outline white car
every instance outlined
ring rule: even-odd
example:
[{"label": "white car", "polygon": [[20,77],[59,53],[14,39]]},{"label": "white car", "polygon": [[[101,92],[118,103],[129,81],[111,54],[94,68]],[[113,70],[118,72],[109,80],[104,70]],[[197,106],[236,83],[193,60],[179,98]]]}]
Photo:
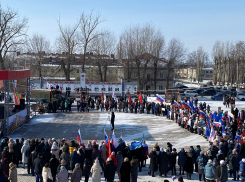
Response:
[{"label": "white car", "polygon": [[238,93],[237,95],[237,99],[244,101],[245,101],[245,94],[241,93]]},{"label": "white car", "polygon": [[198,95],[199,94],[191,90],[185,90],[187,91],[183,92],[191,97],[197,97]]}]

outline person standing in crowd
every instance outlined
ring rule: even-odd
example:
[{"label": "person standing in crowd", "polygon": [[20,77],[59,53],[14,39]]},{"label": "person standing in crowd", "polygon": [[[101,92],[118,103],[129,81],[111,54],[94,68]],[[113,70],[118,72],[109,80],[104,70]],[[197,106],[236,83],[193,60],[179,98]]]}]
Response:
[{"label": "person standing in crowd", "polygon": [[186,156],[185,168],[187,175],[187,179],[190,180],[191,180],[191,176],[193,173],[193,161],[192,157],[193,159],[193,154],[191,149],[190,149]]},{"label": "person standing in crowd", "polygon": [[51,173],[53,178],[53,182],[55,182],[56,179],[57,169],[59,165],[59,160],[54,156],[56,155],[52,155],[52,157],[50,161],[49,166],[51,170]]},{"label": "person standing in crowd", "polygon": [[32,158],[31,154],[33,150],[34,152],[34,148],[32,143],[30,143],[28,148],[26,150],[25,155],[27,159],[27,171],[29,175],[30,173],[30,169],[33,174],[33,170],[32,165],[33,165],[32,162]]},{"label": "person standing in crowd", "polygon": [[13,147],[15,143],[14,142],[12,138],[10,138],[9,141],[8,145],[9,151],[9,162],[13,162],[13,160],[14,148]]},{"label": "person standing in crowd", "polygon": [[114,164],[114,163],[110,157],[109,159],[108,157],[107,162],[105,166],[104,175],[106,181],[109,182],[113,182],[115,177],[116,167]]},{"label": "person standing in crowd", "polygon": [[[96,159],[90,171],[92,174],[92,182],[100,182],[101,180],[101,173],[103,172],[101,167],[99,161]],[[115,175],[115,170],[114,173]]]},{"label": "person standing in crowd", "polygon": [[77,163],[76,162],[75,167],[72,174],[71,178],[71,182],[80,182],[80,181],[82,178],[82,171],[79,163]]},{"label": "person standing in crowd", "polygon": [[181,168],[182,170],[182,175],[184,175],[184,168],[186,160],[186,154],[184,149],[183,147],[179,153],[178,154],[178,158],[179,156],[178,160],[178,164],[180,168],[179,171],[180,169],[179,175],[181,175]]},{"label": "person standing in crowd", "polygon": [[166,178],[168,171],[168,162],[169,164],[168,160],[168,156],[166,152],[165,153],[163,148],[160,148],[160,152],[158,156],[159,170],[160,175],[158,176],[162,176],[164,174]]},{"label": "person standing in crowd", "polygon": [[2,169],[7,176],[8,178],[9,174],[9,163],[7,158],[4,158],[2,161],[1,165],[0,163],[0,169]]},{"label": "person standing in crowd", "polygon": [[60,171],[57,175],[56,177],[57,181],[58,182],[68,182],[68,172],[66,168],[64,167],[66,166],[61,166]]},{"label": "person standing in crowd", "polygon": [[200,154],[197,159],[198,167],[199,181],[201,181],[203,175],[203,181],[205,182],[205,175],[204,170],[207,163],[207,158],[205,156],[203,151],[201,151]]},{"label": "person standing in crowd", "polygon": [[13,163],[11,162],[9,165],[9,177],[8,178],[9,182],[17,182],[17,171],[16,167],[18,167]]},{"label": "person standing in crowd", "polygon": [[85,178],[85,181],[83,182],[88,182],[90,173],[90,168],[91,168],[90,164],[90,160],[87,158],[85,158],[84,165],[83,166],[83,170]]},{"label": "person standing in crowd", "polygon": [[23,144],[21,151],[22,155],[22,161],[24,170],[25,168],[25,164],[27,164],[27,158],[25,154],[28,147],[29,147],[29,143],[26,139],[24,142],[24,146]]},{"label": "person standing in crowd", "polygon": [[221,182],[225,182],[228,181],[228,172],[226,162],[223,160],[221,160],[220,163],[220,177],[219,178]]},{"label": "person standing in crowd", "polygon": [[111,121],[112,129],[110,130],[114,130],[114,126],[115,116],[114,112],[112,112],[111,117]]},{"label": "person standing in crowd", "polygon": [[36,182],[40,182],[38,181],[42,182],[43,180],[42,174],[42,170],[44,165],[42,158],[43,154],[42,156],[42,153],[39,153],[38,156],[39,157],[34,160],[34,171],[36,175]]},{"label": "person standing in crowd", "polygon": [[46,163],[43,168],[42,170],[42,174],[43,182],[49,182],[49,180],[53,181],[53,177],[51,173],[51,168],[50,170],[49,165],[50,164]]},{"label": "person standing in crowd", "polygon": [[173,148],[173,150],[169,156],[170,166],[171,164],[172,175],[176,175],[176,161],[177,153],[175,148]]},{"label": "person standing in crowd", "polygon": [[19,162],[21,154],[21,148],[22,146],[20,142],[19,144],[19,139],[16,139],[16,142],[13,146],[14,153],[13,154],[13,160],[14,164],[16,164],[17,168],[19,166]]},{"label": "person standing in crowd", "polygon": [[[133,156],[131,162],[131,171],[130,182],[137,182],[138,174],[138,169],[139,165],[138,160],[135,156]],[[154,175],[154,172],[153,173]]]},{"label": "person standing in crowd", "polygon": [[213,182],[214,180],[215,171],[214,167],[212,163],[212,161],[213,160],[209,159],[207,165],[206,165],[204,170],[205,176],[205,180],[206,178],[207,182]]},{"label": "person standing in crowd", "polygon": [[120,170],[121,178],[121,182],[129,182],[130,180],[130,176],[131,168],[129,160],[127,157],[125,157],[121,167]]},{"label": "person standing in crowd", "polygon": [[[239,180],[239,173],[238,175],[239,170],[240,164],[239,164],[242,159],[242,156],[238,153],[240,152],[236,150],[235,153],[232,158],[233,171],[233,175],[234,179],[232,180]],[[237,174],[237,179],[236,177]]]},{"label": "person standing in crowd", "polygon": [[158,149],[154,148],[153,147],[153,151],[149,154],[150,162],[150,167],[149,165],[150,171],[147,173],[150,175],[152,175],[152,177],[155,177],[154,172],[156,172],[158,169],[158,163],[157,159],[158,157],[156,151]]},{"label": "person standing in crowd", "polygon": [[117,160],[116,173],[117,171],[119,182],[121,180],[121,176],[120,169],[122,165],[123,161],[123,157],[120,150],[119,152],[118,150],[116,158]]}]

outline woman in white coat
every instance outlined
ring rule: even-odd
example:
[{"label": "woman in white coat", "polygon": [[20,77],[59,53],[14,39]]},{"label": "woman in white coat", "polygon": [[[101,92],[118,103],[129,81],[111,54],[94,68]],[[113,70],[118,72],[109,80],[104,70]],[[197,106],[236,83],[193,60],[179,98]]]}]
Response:
[{"label": "woman in white coat", "polygon": [[48,182],[48,179],[53,180],[53,177],[51,173],[51,169],[49,168],[49,164],[48,163],[46,164],[45,165],[43,168],[42,172],[43,182]]},{"label": "woman in white coat", "polygon": [[25,153],[28,147],[29,147],[29,143],[26,139],[24,142],[24,144],[21,149],[22,157],[23,168],[25,168],[25,164],[27,163],[27,156],[26,158]]},{"label": "woman in white coat", "polygon": [[101,182],[101,173],[103,172],[99,162],[98,159],[96,159],[91,169],[92,177],[92,182]]},{"label": "woman in white coat", "polygon": [[60,151],[58,146],[56,142],[54,142],[51,149],[51,154],[54,155],[55,155],[56,159],[60,160],[59,159],[59,151]]}]

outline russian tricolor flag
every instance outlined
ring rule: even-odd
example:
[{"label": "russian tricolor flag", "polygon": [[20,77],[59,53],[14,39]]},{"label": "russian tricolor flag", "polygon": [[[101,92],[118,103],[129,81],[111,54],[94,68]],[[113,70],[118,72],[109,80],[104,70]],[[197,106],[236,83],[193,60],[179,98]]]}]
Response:
[{"label": "russian tricolor flag", "polygon": [[105,128],[104,130],[105,140],[107,144],[108,142],[108,137],[106,133]]},{"label": "russian tricolor flag", "polygon": [[239,135],[237,134],[236,136],[237,140],[239,143],[243,143],[243,141]]},{"label": "russian tricolor flag", "polygon": [[213,122],[213,126],[217,126],[220,127],[222,126],[220,122]]},{"label": "russian tricolor flag", "polygon": [[200,117],[204,117],[205,115],[205,114],[201,109],[199,112]]},{"label": "russian tricolor flag", "polygon": [[82,146],[83,143],[82,138],[80,133],[80,129],[78,129],[77,141],[79,142],[79,146]]},{"label": "russian tricolor flag", "polygon": [[174,102],[174,106],[179,108],[180,106],[175,100]]},{"label": "russian tricolor flag", "polygon": [[163,103],[164,102],[164,98],[157,94],[156,93],[156,98],[159,102]]}]

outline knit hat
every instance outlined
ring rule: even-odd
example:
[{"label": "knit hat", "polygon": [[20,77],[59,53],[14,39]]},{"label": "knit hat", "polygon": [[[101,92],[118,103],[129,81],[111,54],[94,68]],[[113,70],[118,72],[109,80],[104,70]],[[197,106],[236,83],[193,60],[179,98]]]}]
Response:
[{"label": "knit hat", "polygon": [[201,151],[200,153],[201,155],[204,154],[204,151]]},{"label": "knit hat", "polygon": [[212,160],[210,159],[209,158],[208,163],[212,163]]},{"label": "knit hat", "polygon": [[159,149],[161,150],[159,151],[164,152],[164,149],[162,148]]},{"label": "knit hat", "polygon": [[108,158],[107,161],[112,161],[112,159],[110,158]]},{"label": "knit hat", "polygon": [[115,155],[115,152],[112,152],[111,155]]},{"label": "knit hat", "polygon": [[221,151],[220,149],[218,152],[219,154],[223,152]]},{"label": "knit hat", "polygon": [[66,169],[65,166],[61,166],[60,168],[61,170],[65,170]]},{"label": "knit hat", "polygon": [[245,158],[243,158],[242,161],[243,162],[245,163]]},{"label": "knit hat", "polygon": [[222,159],[220,162],[221,165],[224,165],[225,163],[224,159],[223,161]]},{"label": "knit hat", "polygon": [[178,179],[179,182],[183,182],[183,177],[181,175]]}]

